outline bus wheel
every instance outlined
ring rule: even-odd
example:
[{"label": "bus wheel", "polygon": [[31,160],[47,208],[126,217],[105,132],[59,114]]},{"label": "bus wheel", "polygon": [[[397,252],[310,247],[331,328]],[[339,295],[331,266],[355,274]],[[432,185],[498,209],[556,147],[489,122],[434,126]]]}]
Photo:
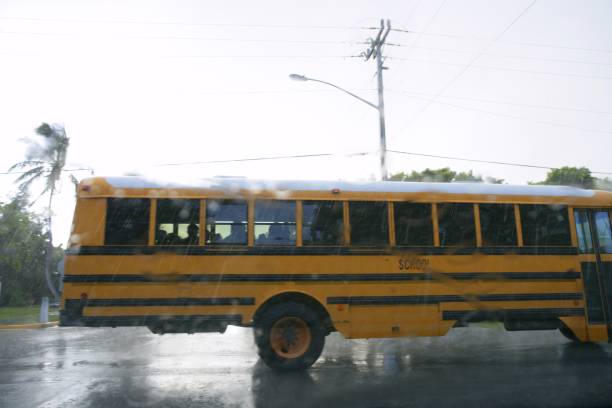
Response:
[{"label": "bus wheel", "polygon": [[325,338],[325,331],[318,314],[303,304],[294,302],[289,302],[276,305],[265,311],[254,325],[254,335],[260,358],[271,368],[281,370],[297,370],[309,368],[319,357],[324,346]]},{"label": "bus wheel", "polygon": [[560,333],[565,337],[570,340],[574,342],[580,342],[579,338],[566,326],[564,324],[563,326],[559,328]]}]

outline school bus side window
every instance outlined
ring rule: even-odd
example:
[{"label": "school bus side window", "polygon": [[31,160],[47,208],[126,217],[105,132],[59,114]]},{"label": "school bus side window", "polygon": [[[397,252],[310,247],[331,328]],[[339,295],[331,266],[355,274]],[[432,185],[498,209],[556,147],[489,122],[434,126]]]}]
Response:
[{"label": "school bus side window", "polygon": [[105,231],[105,245],[146,245],[148,242],[149,218],[150,210],[150,199],[108,198],[107,205]]},{"label": "school bus side window", "polygon": [[191,199],[157,199],[156,222],[156,230],[155,245],[197,245],[199,241],[199,200]]},{"label": "school bus side window", "polygon": [[612,253],[612,231],[609,213],[609,211],[595,211],[594,214],[594,220],[597,231],[598,242],[599,248],[602,253],[608,254]]},{"label": "school bus side window", "polygon": [[343,245],[343,203],[339,201],[303,201],[302,205],[303,209],[303,245]]},{"label": "school bus side window", "polygon": [[555,246],[567,246],[571,245],[568,211],[567,206],[551,205],[540,205],[523,204],[519,205],[521,218],[524,246],[550,245]]},{"label": "school bus side window", "polygon": [[388,245],[389,234],[388,233],[388,203],[383,201],[378,202],[354,201],[349,203],[349,213],[351,233],[351,245]]},{"label": "school bus side window", "polygon": [[396,245],[417,246],[433,246],[433,240],[432,205],[421,203],[404,203],[398,202],[394,204],[394,211],[395,233]]},{"label": "school bus side window", "polygon": [[593,253],[593,242],[591,230],[588,218],[588,214],[587,210],[574,210],[574,216],[576,227],[577,241],[580,254],[581,253]]},{"label": "school bus side window", "polygon": [[516,225],[514,207],[512,204],[479,204],[480,220],[483,246],[517,246]]},{"label": "school bus side window", "polygon": [[475,226],[473,204],[463,203],[437,203],[440,244],[442,246],[475,246]]},{"label": "school bus side window", "polygon": [[254,226],[255,240],[255,244],[262,245],[294,245],[296,241],[296,206],[294,201],[261,200],[255,202],[255,221]]},{"label": "school bus side window", "polygon": [[247,211],[248,206],[246,201],[242,200],[207,200],[206,219],[206,243],[216,245],[247,245],[247,222],[248,218]]}]

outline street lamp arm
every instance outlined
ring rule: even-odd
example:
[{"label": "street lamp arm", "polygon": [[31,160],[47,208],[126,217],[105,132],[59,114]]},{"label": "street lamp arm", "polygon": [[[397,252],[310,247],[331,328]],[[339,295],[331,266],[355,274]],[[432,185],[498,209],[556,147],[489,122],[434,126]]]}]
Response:
[{"label": "street lamp arm", "polygon": [[[381,54],[381,42],[377,46],[376,57],[378,68],[377,77],[378,75],[378,99],[379,103],[375,104],[355,94],[332,83],[317,79],[310,78],[304,75],[297,74],[293,73],[289,75],[289,78],[296,81],[312,81],[321,83],[330,86],[351,96],[357,99],[378,111],[379,115],[380,131],[380,149],[381,171],[381,176],[382,180],[387,180],[386,151],[387,153],[386,144],[384,110],[382,78],[382,70],[384,69]],[[376,42],[380,42],[380,37],[384,28],[384,21],[381,20],[381,30],[377,38]],[[387,34],[390,28],[389,25],[387,32]]]},{"label": "street lamp arm", "polygon": [[324,81],[316,79],[311,78],[307,78],[308,81],[310,81],[322,83],[335,88],[361,101],[365,103],[373,108],[378,110],[379,109],[378,105],[375,104],[353,93],[334,84]]}]

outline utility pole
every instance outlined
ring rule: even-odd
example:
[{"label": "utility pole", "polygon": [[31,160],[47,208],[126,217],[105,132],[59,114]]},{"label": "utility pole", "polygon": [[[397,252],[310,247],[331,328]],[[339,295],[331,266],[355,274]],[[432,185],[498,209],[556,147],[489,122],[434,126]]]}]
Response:
[{"label": "utility pole", "polygon": [[373,103],[339,86],[332,83],[298,74],[290,74],[289,76],[292,80],[301,81],[309,81],[318,82],[335,88],[345,93],[378,110],[379,114],[380,142],[379,152],[380,154],[380,166],[381,178],[384,182],[388,177],[387,170],[386,155],[387,151],[386,144],[385,120],[384,107],[383,70],[387,69],[384,65],[384,59],[382,55],[382,48],[391,29],[391,25],[390,20],[380,20],[380,28],[375,39],[369,38],[370,47],[365,51],[360,54],[367,61],[371,59],[375,59],[377,64],[378,100],[378,104]]},{"label": "utility pole", "polygon": [[388,176],[387,171],[386,155],[387,151],[386,144],[385,116],[384,111],[384,98],[383,75],[383,70],[387,69],[384,65],[384,60],[382,54],[382,49],[386,39],[391,29],[391,25],[390,20],[386,20],[381,19],[380,24],[380,28],[375,39],[369,38],[370,46],[366,51],[362,53],[366,61],[375,58],[377,66],[378,102],[380,138],[380,163],[381,179],[386,180]]}]

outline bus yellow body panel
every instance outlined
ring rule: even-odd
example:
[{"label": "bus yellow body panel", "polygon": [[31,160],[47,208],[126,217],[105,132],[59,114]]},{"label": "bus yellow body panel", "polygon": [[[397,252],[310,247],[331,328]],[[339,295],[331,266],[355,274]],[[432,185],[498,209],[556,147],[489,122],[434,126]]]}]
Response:
[{"label": "bus yellow body panel", "polygon": [[[587,306],[587,299],[594,299],[598,287],[591,277],[585,289],[585,265],[600,265],[602,271],[612,264],[612,255],[603,252],[579,253],[574,215],[576,209],[601,209],[609,213],[612,206],[612,193],[598,192],[580,195],[487,194],[428,192],[397,192],[309,190],[272,191],[264,189],[229,189],[161,187],[118,187],[102,178],[85,180],[79,187],[72,234],[66,257],[62,308],[64,312],[63,324],[108,325],[141,324],[150,326],[161,325],[178,317],[212,319],[220,331],[228,324],[251,325],[259,310],[269,301],[286,294],[307,297],[322,306],[329,317],[331,327],[347,338],[361,338],[444,335],[451,327],[474,321],[501,318],[511,330],[554,328],[559,321],[581,341],[609,341],[611,315],[605,310],[607,300],[604,286],[600,287],[602,306]],[[151,201],[146,243],[142,245],[105,245],[107,200],[113,198],[139,198]],[[197,219],[202,232],[195,246],[157,246],[155,242],[158,231],[158,201],[168,198],[199,201],[201,210]],[[248,229],[248,239],[243,245],[217,246],[204,239],[206,200],[244,200],[248,205]],[[519,205],[563,206],[570,224],[567,246],[532,248],[524,243],[524,222],[520,218]],[[255,210],[258,200],[297,201],[295,227],[298,237],[292,246],[259,247],[256,242]],[[344,242],[332,248],[305,245],[301,240],[305,227],[302,203],[315,200],[343,201]],[[360,247],[352,244],[348,205],[352,202],[388,202],[389,239],[386,245]],[[395,242],[397,231],[393,203],[430,203],[433,232],[431,245],[402,247]],[[475,221],[474,246],[469,248],[442,245],[438,225],[440,218],[438,206],[444,203],[468,203],[474,207]],[[488,203],[509,205],[518,236],[514,245],[503,247],[487,246],[483,239],[480,207]],[[611,268],[596,274],[610,280]],[[589,313],[601,313],[603,320],[589,319]]]}]

